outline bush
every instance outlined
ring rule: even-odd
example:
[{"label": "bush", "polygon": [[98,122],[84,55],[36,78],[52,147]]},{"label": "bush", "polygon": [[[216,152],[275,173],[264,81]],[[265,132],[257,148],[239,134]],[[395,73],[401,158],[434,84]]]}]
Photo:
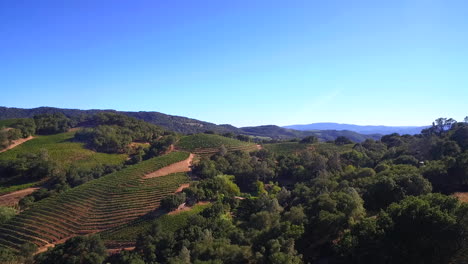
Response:
[{"label": "bush", "polygon": [[2,206],[0,206],[0,225],[5,223],[11,219],[12,217],[16,215],[16,210],[10,207]]},{"label": "bush", "polygon": [[168,211],[172,211],[176,209],[182,204],[186,201],[186,194],[184,193],[176,193],[178,194],[170,195],[161,200],[161,208]]}]

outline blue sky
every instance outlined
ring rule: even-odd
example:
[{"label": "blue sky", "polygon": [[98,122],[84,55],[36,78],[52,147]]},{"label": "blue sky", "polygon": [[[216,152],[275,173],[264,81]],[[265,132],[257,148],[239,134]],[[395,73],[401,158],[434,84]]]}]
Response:
[{"label": "blue sky", "polygon": [[468,2],[444,0],[364,1],[258,1],[254,0],[220,1],[105,1],[47,1],[18,1],[0,1],[0,105],[27,108],[43,106],[89,109],[113,109],[131,111],[157,111],[169,114],[186,116],[216,123],[230,123],[237,126],[269,124],[285,125],[328,121],[332,122],[379,125],[424,125],[441,116],[462,120],[468,113]]}]

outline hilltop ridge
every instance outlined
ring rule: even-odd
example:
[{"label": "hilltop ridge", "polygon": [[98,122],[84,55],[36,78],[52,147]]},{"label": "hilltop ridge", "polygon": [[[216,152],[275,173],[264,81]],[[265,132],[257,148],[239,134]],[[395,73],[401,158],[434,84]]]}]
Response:
[{"label": "hilltop ridge", "polygon": [[298,129],[285,128],[274,125],[269,125],[246,127],[239,128],[228,124],[222,124],[220,125],[187,117],[171,115],[153,111],[141,111],[137,112],[125,111],[120,111],[109,109],[92,109],[88,110],[72,109],[67,109],[51,107],[41,107],[29,109],[8,107],[0,107],[0,120],[16,118],[29,118],[39,114],[46,114],[61,113],[69,117],[84,115],[90,115],[103,112],[110,112],[123,114],[135,118],[160,126],[168,130],[184,134],[202,133],[207,131],[211,131],[219,134],[230,133],[264,138],[285,140],[310,136],[315,136],[324,141],[333,140],[340,136],[344,136],[356,142],[361,142],[369,138],[378,139],[382,136],[378,133],[371,133],[361,134],[354,131],[347,130],[339,131],[331,129],[308,131],[302,131]]},{"label": "hilltop ridge", "polygon": [[383,135],[388,134],[397,133],[401,135],[406,134],[414,135],[420,133],[421,131],[430,126],[395,126],[373,125],[362,125],[348,124],[344,124],[329,122],[321,122],[319,123],[303,124],[283,126],[285,128],[303,131],[320,130],[339,130],[337,131],[346,130],[351,131],[366,135],[373,134],[381,134]]}]

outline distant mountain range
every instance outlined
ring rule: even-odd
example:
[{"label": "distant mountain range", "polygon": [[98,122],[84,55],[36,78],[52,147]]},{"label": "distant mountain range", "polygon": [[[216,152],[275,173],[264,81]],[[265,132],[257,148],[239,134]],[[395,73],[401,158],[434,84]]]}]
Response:
[{"label": "distant mountain range", "polygon": [[239,128],[228,124],[219,125],[186,117],[169,115],[157,112],[147,112],[143,111],[137,112],[128,112],[112,110],[101,110],[97,109],[89,110],[67,109],[48,107],[42,107],[30,109],[4,107],[0,107],[0,120],[4,119],[19,118],[30,118],[37,114],[50,113],[62,113],[67,116],[71,117],[86,114],[93,114],[101,112],[112,112],[124,114],[128,116],[143,120],[176,132],[185,134],[200,133],[208,131],[212,131],[220,134],[225,133],[230,133],[254,136],[275,139],[284,139],[303,138],[307,136],[316,136],[323,141],[333,140],[340,136],[344,136],[355,142],[361,142],[367,139],[379,139],[382,134],[389,134],[386,132],[382,132],[371,133],[369,129],[366,133],[362,133],[341,127],[331,128],[332,127],[315,128],[311,132],[309,128],[303,129],[281,127],[273,125],[248,127],[243,127]]},{"label": "distant mountain range", "polygon": [[342,130],[353,131],[364,135],[379,134],[383,135],[388,134],[397,133],[401,135],[406,134],[414,135],[415,134],[419,134],[421,131],[430,126],[365,126],[349,124],[329,123],[311,123],[313,124],[298,125],[294,125],[284,126],[284,128],[293,129],[302,131],[321,130],[336,130],[340,131]]}]

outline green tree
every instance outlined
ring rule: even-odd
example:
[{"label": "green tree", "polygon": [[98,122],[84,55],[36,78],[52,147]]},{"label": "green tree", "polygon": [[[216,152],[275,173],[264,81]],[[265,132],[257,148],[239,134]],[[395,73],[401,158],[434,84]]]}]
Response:
[{"label": "green tree", "polygon": [[64,244],[60,244],[53,248],[43,253],[35,256],[35,263],[40,264],[60,263],[79,264],[101,264],[107,256],[107,252],[103,242],[98,235],[91,235],[87,236],[78,236],[67,240]]},{"label": "green tree", "polygon": [[437,194],[431,194],[426,196],[416,197],[409,197],[388,207],[386,211],[381,213],[375,218],[368,218],[353,226],[340,242],[338,248],[343,254],[345,263],[391,263],[432,263],[436,264],[448,263],[461,246],[467,235],[466,215],[467,207],[459,203],[455,198]]},{"label": "green tree", "polygon": [[167,211],[171,211],[176,209],[182,204],[186,201],[186,194],[182,192],[182,193],[173,194],[166,197],[161,200],[161,208],[167,210]]},{"label": "green tree", "polygon": [[308,136],[306,137],[302,139],[301,139],[299,143],[306,144],[311,144],[316,143],[318,142],[318,138],[315,136]]},{"label": "green tree", "polygon": [[10,220],[10,219],[16,215],[16,210],[11,207],[1,206],[0,207],[0,225],[5,223]]},{"label": "green tree", "polygon": [[351,140],[344,136],[340,136],[336,138],[334,142],[337,145],[354,144],[353,143]]}]

